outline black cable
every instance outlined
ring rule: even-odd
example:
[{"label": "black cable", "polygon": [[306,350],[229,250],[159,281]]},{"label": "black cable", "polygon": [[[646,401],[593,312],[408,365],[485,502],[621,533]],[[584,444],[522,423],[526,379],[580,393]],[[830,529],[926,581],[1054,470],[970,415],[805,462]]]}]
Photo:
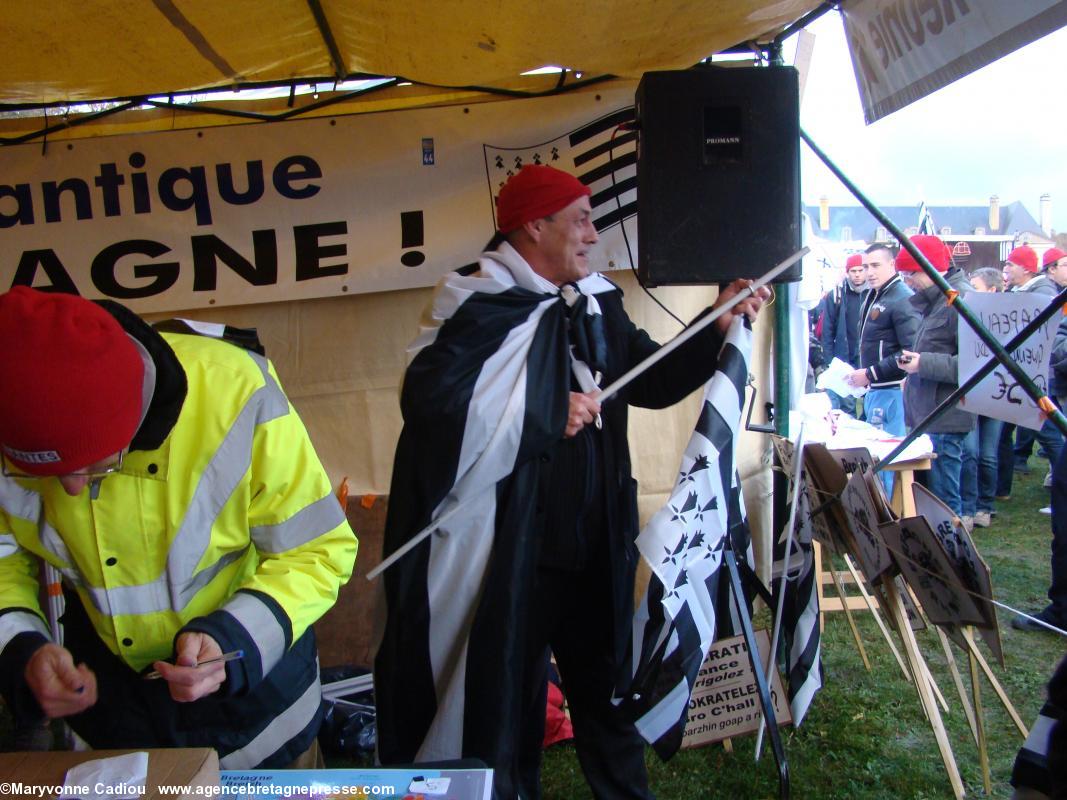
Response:
[{"label": "black cable", "polygon": [[[651,293],[647,286],[642,282],[637,270],[625,227],[625,219],[622,214],[622,207],[620,195],[616,190],[615,198],[619,214],[619,223],[626,248],[631,270],[638,284],[649,297],[680,325],[684,328],[686,324],[663,303]],[[609,167],[614,159],[613,154],[614,140],[619,131],[624,129],[625,124],[616,126],[612,133],[609,142]],[[613,190],[617,188],[614,168],[610,169]]]}]

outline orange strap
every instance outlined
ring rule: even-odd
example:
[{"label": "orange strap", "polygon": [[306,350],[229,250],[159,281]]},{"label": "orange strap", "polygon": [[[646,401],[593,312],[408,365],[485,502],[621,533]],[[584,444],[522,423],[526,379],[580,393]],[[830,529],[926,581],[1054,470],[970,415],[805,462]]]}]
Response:
[{"label": "orange strap", "polygon": [[1050,415],[1058,409],[1051,399],[1047,396],[1043,396],[1038,401],[1039,408],[1047,415]]},{"label": "orange strap", "polygon": [[62,595],[62,583],[58,581],[53,583],[49,583],[47,586],[47,595],[50,597],[56,597]]},{"label": "orange strap", "polygon": [[947,301],[947,305],[951,306],[957,300],[959,296],[959,292],[954,290],[949,290],[946,294]]}]

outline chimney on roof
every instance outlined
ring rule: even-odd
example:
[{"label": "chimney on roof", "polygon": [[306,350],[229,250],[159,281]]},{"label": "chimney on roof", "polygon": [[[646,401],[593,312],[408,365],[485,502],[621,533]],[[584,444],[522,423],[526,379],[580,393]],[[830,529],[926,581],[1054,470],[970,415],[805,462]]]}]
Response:
[{"label": "chimney on roof", "polygon": [[989,228],[992,233],[1000,231],[1000,216],[999,197],[996,195],[991,195],[989,203]]},{"label": "chimney on roof", "polygon": [[1039,218],[1040,226],[1046,237],[1052,237],[1052,220],[1051,197],[1047,192],[1040,196],[1039,205]]},{"label": "chimney on roof", "polygon": [[830,228],[830,217],[828,201],[828,197],[824,195],[819,198],[819,228],[823,231],[828,231]]}]

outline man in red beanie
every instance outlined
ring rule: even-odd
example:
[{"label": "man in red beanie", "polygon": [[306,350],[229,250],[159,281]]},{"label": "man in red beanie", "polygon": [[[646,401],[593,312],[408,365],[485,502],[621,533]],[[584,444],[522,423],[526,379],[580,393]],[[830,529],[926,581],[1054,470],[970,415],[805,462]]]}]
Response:
[{"label": "man in red beanie", "polygon": [[[701,386],[715,370],[722,339],[733,315],[755,316],[767,293],[751,297],[601,404],[594,395],[660,347],[627,318],[619,288],[591,268],[598,239],[587,186],[563,171],[540,165],[523,167],[501,190],[497,210],[498,232],[473,271],[456,272],[441,281],[414,345],[401,396],[404,427],[397,448],[383,549],[387,557],[437,519],[437,532],[384,572],[385,621],[375,660],[378,755],[383,764],[476,757],[493,767],[496,797],[538,798],[549,655],[554,653],[570,708],[580,763],[596,797],[649,798],[643,739],[609,700],[629,656],[638,527],[636,496],[626,435],[628,405],[665,408]],[[718,304],[742,290],[738,280],[721,291]]]},{"label": "man in red beanie", "polygon": [[[860,322],[863,305],[869,292],[866,267],[862,253],[855,253],[847,257],[845,278],[824,297],[819,307],[823,322],[820,336],[824,357],[828,363],[831,358],[837,358],[855,368],[859,366]],[[842,397],[831,391],[829,394],[833,407],[841,409],[852,416],[856,416],[856,398],[851,396]]]},{"label": "man in red beanie", "polygon": [[1038,258],[1036,252],[1029,245],[1020,245],[1011,251],[1004,262],[1003,271],[1007,291],[1027,292],[1053,296],[1057,293],[1055,286],[1050,280],[1038,272]]},{"label": "man in red beanie", "polygon": [[[913,349],[904,349],[897,363],[908,375],[903,387],[906,424],[912,430],[958,387],[958,312],[948,303],[945,295],[907,250],[902,247],[896,259],[897,270],[914,293],[910,299],[920,318]],[[928,486],[958,516],[963,517],[960,489],[961,471],[966,440],[975,426],[976,416],[957,405],[926,427],[938,458],[932,460]],[[915,235],[910,241],[961,297],[973,289],[960,269],[950,270],[950,251],[936,235]],[[969,529],[974,519],[965,519],[964,523]]]},{"label": "man in red beanie", "polygon": [[[311,624],[329,608],[351,571],[357,544],[307,436],[251,331],[254,352],[229,342],[228,328],[216,339],[179,322],[154,329],[118,303],[17,287],[0,296],[0,538],[0,690],[20,726],[62,717],[93,748],[214,747],[224,768],[285,767],[314,749],[321,713],[316,649]],[[38,603],[38,562],[44,561],[63,575],[63,602],[43,613]],[[242,654],[224,664],[216,659],[234,651]]]}]

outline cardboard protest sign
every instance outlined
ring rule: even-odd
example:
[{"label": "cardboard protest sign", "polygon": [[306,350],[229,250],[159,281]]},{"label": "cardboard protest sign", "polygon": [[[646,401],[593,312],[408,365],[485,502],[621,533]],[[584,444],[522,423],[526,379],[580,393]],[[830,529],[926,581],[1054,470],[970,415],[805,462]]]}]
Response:
[{"label": "cardboard protest sign", "polygon": [[[812,537],[834,552],[841,552],[847,549],[843,538],[848,526],[843,509],[838,499],[847,483],[847,478],[838,461],[831,456],[824,445],[816,443],[807,443],[804,449],[804,478],[807,497],[797,510],[803,525],[810,526]],[[817,513],[812,513],[817,509],[822,509]]]},{"label": "cardboard protest sign", "polygon": [[981,557],[970,536],[959,520],[943,502],[925,487],[915,483],[913,490],[916,512],[927,520],[941,544],[963,586],[972,593],[972,597],[983,620],[975,624],[980,634],[999,663],[1003,664],[1003,653],[995,607],[989,599],[993,595],[990,569]]},{"label": "cardboard protest sign", "polygon": [[886,522],[893,520],[896,516],[891,509],[883,487],[881,481],[876,479],[874,471],[875,459],[868,449],[860,447],[829,450],[830,455],[838,460],[846,474],[850,477],[857,472],[863,475],[871,493],[879,521]]},{"label": "cardboard protest sign", "polygon": [[[1003,365],[999,365],[965,397],[964,406],[969,411],[1037,430],[1043,423],[1043,413]],[[967,303],[990,333],[1001,343],[1006,343],[1027,326],[1047,305],[1051,298],[1033,293],[988,293],[972,292],[965,297]],[[1043,325],[1010,355],[1032,380],[1042,394],[1048,394],[1050,354],[1058,322],[1054,318]],[[958,374],[961,385],[994,355],[961,317],[958,321]]]},{"label": "cardboard protest sign", "polygon": [[856,472],[848,482],[841,496],[841,502],[845,512],[848,533],[851,539],[848,549],[858,557],[860,569],[871,584],[891,568],[893,562],[882,538],[879,528],[879,516],[865,477],[862,473]]},{"label": "cardboard protest sign", "polygon": [[942,626],[972,625],[983,623],[983,617],[962,584],[926,517],[909,517],[880,527],[894,559],[932,623]]},{"label": "cardboard protest sign", "polygon": [[[757,686],[744,637],[740,635],[716,641],[712,646],[700,670],[690,699],[688,716],[681,747],[689,748],[743,735],[757,730],[763,715]],[[792,722],[788,700],[776,667],[769,688],[777,722],[780,726]],[[759,664],[765,664],[770,643],[767,630],[756,630],[755,635],[760,653]]]}]

